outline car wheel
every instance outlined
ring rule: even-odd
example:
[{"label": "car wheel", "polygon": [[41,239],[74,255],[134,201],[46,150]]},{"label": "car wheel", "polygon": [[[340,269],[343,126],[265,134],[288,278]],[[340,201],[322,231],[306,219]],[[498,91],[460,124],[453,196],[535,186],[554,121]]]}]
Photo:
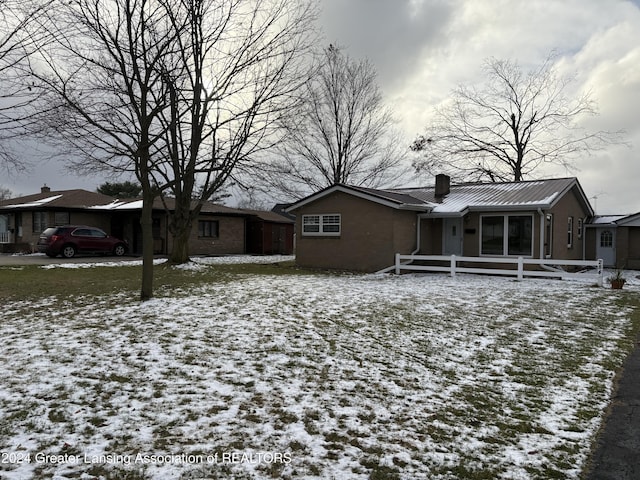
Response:
[{"label": "car wheel", "polygon": [[126,249],[124,245],[120,244],[118,245],[116,245],[113,252],[115,256],[122,256],[126,253]]},{"label": "car wheel", "polygon": [[65,245],[62,249],[61,253],[64,258],[71,258],[75,256],[76,252],[76,248],[72,245]]}]

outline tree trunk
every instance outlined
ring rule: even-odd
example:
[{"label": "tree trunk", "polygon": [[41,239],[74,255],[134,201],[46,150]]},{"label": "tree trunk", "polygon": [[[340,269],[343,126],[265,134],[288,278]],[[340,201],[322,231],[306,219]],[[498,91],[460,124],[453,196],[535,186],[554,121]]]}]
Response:
[{"label": "tree trunk", "polygon": [[183,264],[190,261],[189,254],[189,240],[191,236],[194,219],[197,219],[201,208],[199,205],[194,207],[193,211],[191,210],[192,204],[190,197],[185,195],[185,198],[181,199],[176,198],[175,208],[171,215],[170,224],[170,230],[172,237],[172,246],[168,261],[173,264]]},{"label": "tree trunk", "polygon": [[189,254],[189,246],[188,244],[191,232],[191,228],[184,228],[172,234],[172,249],[169,258],[169,262],[173,264],[183,264],[190,261]]},{"label": "tree trunk", "polygon": [[141,217],[140,221],[142,233],[142,249],[143,255],[142,278],[140,297],[141,301],[149,300],[153,295],[153,269],[154,251],[152,219],[153,206],[154,196],[152,192],[143,192],[143,203]]}]

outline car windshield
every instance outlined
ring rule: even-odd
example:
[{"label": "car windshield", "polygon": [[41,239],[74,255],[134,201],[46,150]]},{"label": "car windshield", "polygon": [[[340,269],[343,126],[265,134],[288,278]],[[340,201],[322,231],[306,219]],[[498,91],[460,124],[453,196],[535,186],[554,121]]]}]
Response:
[{"label": "car windshield", "polygon": [[50,228],[45,229],[42,233],[42,235],[46,236],[50,236],[56,233],[57,228],[50,227]]}]

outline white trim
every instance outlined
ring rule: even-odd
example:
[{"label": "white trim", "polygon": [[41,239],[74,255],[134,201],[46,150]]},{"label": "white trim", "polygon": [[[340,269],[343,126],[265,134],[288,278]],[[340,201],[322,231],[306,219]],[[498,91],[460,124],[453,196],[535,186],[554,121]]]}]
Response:
[{"label": "white trim", "polygon": [[567,248],[573,248],[574,242],[574,235],[573,231],[574,221],[573,222],[574,218],[573,216],[568,216],[567,219]]},{"label": "white trim", "polygon": [[[307,237],[320,237],[318,236],[327,237],[325,236],[337,237],[341,235],[341,214],[337,213],[331,213],[329,214],[306,214],[301,216],[301,235]],[[305,219],[310,217],[318,217],[318,223],[311,223],[308,225],[318,225],[318,232],[309,232],[305,231]],[[327,226],[331,225],[333,226],[338,225],[338,231],[324,231],[325,224]],[[325,222],[325,217],[337,217],[339,222]]]},{"label": "white trim", "polygon": [[[510,213],[481,214],[479,224],[479,248],[478,252],[480,257],[488,257],[495,256],[511,258],[522,256],[529,258],[533,257],[534,246],[535,228],[534,213],[526,213],[508,212]],[[509,217],[531,217],[531,246],[529,254],[509,254]],[[483,253],[482,247],[483,241],[483,217],[503,217],[503,243],[502,254],[490,253]]]},{"label": "white trim", "polygon": [[384,206],[396,209],[405,209],[415,211],[430,211],[433,207],[430,205],[414,205],[391,201],[383,198],[341,185],[334,185],[334,186],[311,195],[295,203],[286,209],[284,210],[287,212],[291,212],[306,205],[333,193],[340,192],[376,203],[380,204]]},{"label": "white trim", "polygon": [[[476,257],[433,255],[404,255],[396,253],[394,266],[396,274],[400,274],[402,270],[441,272],[449,273],[451,277],[455,277],[457,273],[465,273],[516,276],[519,281],[526,277],[536,277],[551,278],[596,280],[599,286],[603,286],[603,260],[557,260],[525,258],[521,256],[508,258],[502,257]],[[595,273],[571,273],[558,268],[544,268],[551,266],[569,266],[590,267],[595,269]],[[512,264],[518,268],[512,269],[468,267],[466,263],[503,264]],[[437,265],[412,265],[413,261],[428,262],[437,262]],[[544,270],[525,270],[524,265],[537,265]],[[457,264],[463,261],[463,266]]]}]

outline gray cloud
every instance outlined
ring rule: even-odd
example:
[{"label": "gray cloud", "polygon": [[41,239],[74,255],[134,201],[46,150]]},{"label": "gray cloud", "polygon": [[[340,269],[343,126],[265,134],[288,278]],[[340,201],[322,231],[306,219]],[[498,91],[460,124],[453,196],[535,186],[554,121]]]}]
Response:
[{"label": "gray cloud", "polygon": [[402,83],[405,77],[420,65],[420,61],[428,50],[443,41],[443,37],[455,11],[456,2],[432,0],[347,0],[323,0],[322,23],[327,41],[338,44],[346,48],[349,54],[355,58],[367,58],[375,64],[382,84],[390,89]]}]

